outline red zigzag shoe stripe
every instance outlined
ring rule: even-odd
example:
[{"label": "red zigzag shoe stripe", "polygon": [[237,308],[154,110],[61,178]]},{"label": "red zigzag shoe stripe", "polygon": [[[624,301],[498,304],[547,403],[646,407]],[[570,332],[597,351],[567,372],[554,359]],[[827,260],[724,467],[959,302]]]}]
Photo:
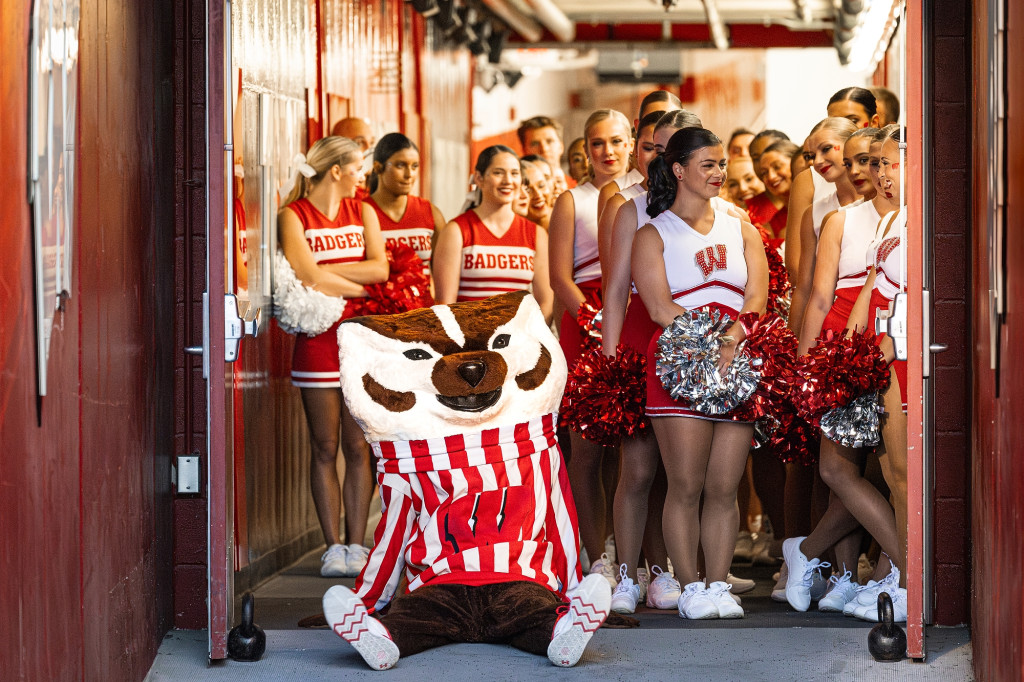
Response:
[{"label": "red zigzag shoe stripe", "polygon": [[345,614],[340,621],[333,626],[335,633],[348,641],[358,640],[360,632],[368,632],[368,628],[365,625],[365,615],[358,612],[358,604],[353,609],[353,610]]},{"label": "red zigzag shoe stripe", "polygon": [[578,600],[573,600],[571,605],[574,609],[575,613],[574,621],[581,623],[585,632],[591,632],[599,628],[607,616],[607,612],[595,608],[594,605]]}]

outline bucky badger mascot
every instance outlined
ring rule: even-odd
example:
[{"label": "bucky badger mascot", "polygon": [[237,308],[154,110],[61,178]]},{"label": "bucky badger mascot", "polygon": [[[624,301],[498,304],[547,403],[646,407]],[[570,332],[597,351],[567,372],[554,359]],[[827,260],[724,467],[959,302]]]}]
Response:
[{"label": "bucky badger mascot", "polygon": [[[377,477],[384,510],[368,562],[352,590],[335,585],[324,595],[323,606],[328,625],[355,648],[373,669],[394,667],[399,657],[453,642],[507,643],[522,650],[546,656],[557,666],[572,666],[579,660],[588,640],[608,615],[611,589],[603,576],[580,577],[576,512],[556,440],[557,410],[566,378],[566,362],[534,299],[523,291],[479,301],[435,306],[395,315],[356,318],[342,323],[338,330],[342,386],[349,410],[364,430],[378,459]],[[404,571],[408,590],[395,596]]]}]

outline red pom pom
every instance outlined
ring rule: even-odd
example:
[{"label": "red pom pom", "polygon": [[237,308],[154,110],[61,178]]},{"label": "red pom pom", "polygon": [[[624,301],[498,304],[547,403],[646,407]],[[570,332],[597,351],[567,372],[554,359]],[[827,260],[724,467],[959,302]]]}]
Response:
[{"label": "red pom pom", "polygon": [[766,244],[765,250],[769,268],[769,280],[767,304],[767,311],[785,318],[789,313],[789,298],[790,282],[783,258],[776,249]]},{"label": "red pom pom", "polygon": [[799,376],[793,403],[799,415],[816,428],[822,416],[830,410],[848,405],[852,400],[869,391],[884,391],[889,383],[889,367],[882,355],[873,332],[855,333],[848,337],[828,330],[818,341],[817,345],[799,360]]},{"label": "red pom pom", "polygon": [[383,283],[366,285],[367,297],[359,299],[349,299],[349,305],[356,304],[360,315],[375,315],[394,314],[434,305],[434,301],[430,292],[430,278],[424,270],[423,262],[412,248],[405,244],[397,243],[387,246],[387,253],[390,271],[388,280]]},{"label": "red pom pom", "polygon": [[646,358],[635,350],[623,345],[618,345],[614,359],[595,349],[584,350],[569,375],[561,407],[561,423],[568,426],[589,440],[607,446],[617,445],[622,437],[636,437],[649,428],[649,422],[644,415],[646,400]]},{"label": "red pom pom", "polygon": [[591,350],[600,350],[602,341],[601,322],[601,314],[602,310],[594,307],[589,302],[585,302],[580,305],[576,319],[578,325],[583,333],[583,341],[584,349]]},{"label": "red pom pom", "polygon": [[760,317],[755,313],[744,313],[738,318],[746,333],[743,352],[761,362],[758,368],[760,379],[754,393],[736,412],[734,418],[746,421],[751,421],[776,414],[787,409],[797,367],[796,354],[798,340],[782,318],[772,312]]}]

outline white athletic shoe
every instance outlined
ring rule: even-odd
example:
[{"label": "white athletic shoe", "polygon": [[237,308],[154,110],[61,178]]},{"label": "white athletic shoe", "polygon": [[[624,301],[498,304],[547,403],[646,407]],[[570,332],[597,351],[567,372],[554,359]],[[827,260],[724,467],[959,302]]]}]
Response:
[{"label": "white athletic shoe", "polygon": [[880,583],[871,579],[866,584],[855,587],[855,593],[843,608],[844,615],[849,616],[854,615],[854,610],[860,606],[871,604],[876,602],[877,596],[881,590]]},{"label": "white athletic shoe", "polygon": [[[879,596],[883,591],[889,593],[893,604],[894,622],[899,623],[907,622],[907,595],[906,588],[897,588],[894,589],[888,588],[879,591]],[[859,619],[870,622],[879,622],[879,616],[876,596],[876,603],[869,605],[861,605],[856,607],[853,612],[854,616]]]},{"label": "white athletic shoe", "polygon": [[755,581],[750,579],[745,579],[737,577],[730,573],[727,577],[725,582],[731,586],[732,593],[737,594],[744,594],[755,589],[756,585]]},{"label": "white athletic shoe", "polygon": [[811,587],[814,575],[820,567],[829,567],[828,563],[815,558],[809,560],[799,549],[803,537],[796,537],[785,540],[783,544],[783,552],[789,573],[786,588],[786,599],[794,609],[804,612],[809,608],[811,601]]},{"label": "white athletic shoe", "polygon": [[611,589],[615,588],[617,584],[615,568],[612,561],[607,554],[602,554],[601,558],[591,564],[589,574],[592,575],[600,575],[604,577],[609,584]]},{"label": "white athletic shoe", "polygon": [[754,543],[752,534],[748,531],[740,531],[738,534],[733,557],[734,561],[747,562],[751,562],[754,556],[753,549]]},{"label": "white athletic shoe", "polygon": [[627,574],[627,568],[626,564],[621,564],[620,569],[620,578],[611,598],[611,611],[623,614],[631,614],[635,612],[637,604],[642,599],[641,589]]},{"label": "white athletic shoe", "polygon": [[330,588],[323,597],[323,609],[327,623],[337,635],[351,644],[372,669],[385,670],[393,667],[399,659],[399,650],[384,625],[369,615],[361,600],[347,587],[337,585]]},{"label": "white athletic shoe", "polygon": [[732,588],[731,584],[721,581],[717,581],[712,583],[707,589],[707,593],[711,601],[716,605],[718,612],[718,617],[724,619],[744,618],[744,611],[730,593]]},{"label": "white athletic shoe", "polygon": [[719,619],[719,609],[717,603],[712,599],[704,582],[699,580],[686,585],[677,603],[680,616],[686,619]]},{"label": "white athletic shoe", "polygon": [[572,667],[578,662],[594,632],[600,627],[608,615],[611,601],[611,590],[603,576],[592,573],[583,579],[571,597],[567,612],[556,622],[547,652],[549,660],[558,667]]},{"label": "white athletic shoe", "polygon": [[360,544],[352,544],[347,546],[346,577],[355,577],[359,576],[366,564],[371,550]]},{"label": "white athletic shoe", "polygon": [[322,563],[320,572],[322,577],[346,577],[348,549],[345,545],[337,544],[330,545],[321,558]]},{"label": "white athletic shoe", "polygon": [[651,573],[655,576],[647,588],[646,605],[650,608],[668,610],[677,608],[681,592],[680,584],[673,577],[670,573],[664,572],[656,565],[651,567]]},{"label": "white athletic shoe", "polygon": [[824,612],[842,612],[847,603],[854,599],[857,593],[858,585],[852,581],[852,575],[851,571],[846,571],[840,576],[830,576],[829,581],[831,588],[818,602],[818,610]]}]

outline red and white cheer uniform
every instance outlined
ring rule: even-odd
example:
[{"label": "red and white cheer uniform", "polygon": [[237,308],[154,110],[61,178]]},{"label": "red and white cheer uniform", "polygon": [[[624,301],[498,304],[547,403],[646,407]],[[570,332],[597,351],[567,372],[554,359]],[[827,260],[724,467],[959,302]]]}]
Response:
[{"label": "red and white cheer uniform", "polygon": [[429,201],[416,196],[408,195],[406,209],[400,220],[395,222],[370,196],[364,201],[373,208],[377,214],[386,247],[392,247],[397,243],[405,244],[415,251],[424,264],[424,271],[429,273],[432,239],[435,227],[432,205]]},{"label": "red and white cheer uniform", "polygon": [[514,217],[511,226],[502,237],[496,237],[473,210],[469,210],[454,219],[461,231],[463,244],[461,254],[459,289],[457,296],[458,301],[473,301],[508,292],[528,289],[532,283],[534,275],[534,260],[536,252],[536,224],[518,215]]},{"label": "red and white cheer uniform", "polygon": [[[871,297],[868,324],[869,329],[873,329],[876,313],[880,310],[888,310],[892,301],[898,293],[906,290],[906,276],[907,271],[906,254],[902,237],[906,220],[906,210],[901,210],[897,217],[892,211],[882,219],[881,224],[886,225],[895,217],[886,235],[873,243],[868,255],[872,264],[876,269],[876,277]],[[900,389],[903,409],[907,409],[907,361],[895,360],[894,366]]]},{"label": "red and white cheer uniform", "polygon": [[[365,257],[364,228],[362,221],[362,202],[354,198],[342,199],[337,216],[332,220],[315,208],[307,199],[302,198],[284,207],[294,212],[302,223],[306,240],[318,264],[336,264],[363,261]],[[291,375],[293,385],[304,388],[340,388],[337,328],[341,321],[354,315],[355,306],[346,306],[345,314],[326,331],[316,336],[298,334],[295,343]]]},{"label": "red and white cheer uniform", "polygon": [[865,265],[865,255],[875,237],[877,227],[881,218],[874,206],[873,202],[868,201],[845,210],[844,228],[840,248],[840,253],[834,302],[822,324],[821,334],[828,330],[839,333],[844,330],[856,299],[867,278],[868,271]]}]

